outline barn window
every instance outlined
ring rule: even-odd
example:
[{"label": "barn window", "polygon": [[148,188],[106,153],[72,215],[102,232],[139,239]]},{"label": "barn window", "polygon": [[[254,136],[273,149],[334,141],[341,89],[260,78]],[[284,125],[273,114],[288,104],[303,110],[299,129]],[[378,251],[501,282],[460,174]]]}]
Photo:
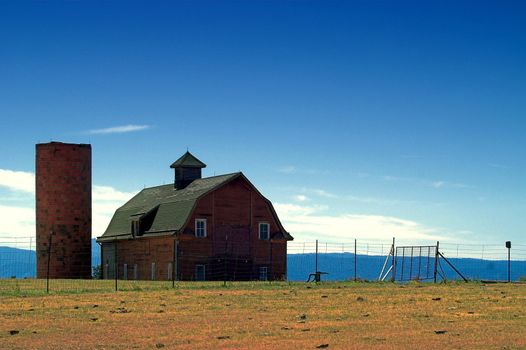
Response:
[{"label": "barn window", "polygon": [[263,281],[267,281],[268,279],[268,267],[264,266],[260,267],[259,268],[259,280]]},{"label": "barn window", "polygon": [[195,265],[195,280],[198,281],[205,281],[206,279],[205,265],[200,264],[196,264],[198,265]]},{"label": "barn window", "polygon": [[195,235],[196,237],[200,237],[202,238],[207,236],[206,225],[206,219],[196,219],[195,222]]},{"label": "barn window", "polygon": [[269,238],[269,224],[267,223],[260,223],[259,226],[259,239],[264,240],[268,240]]}]

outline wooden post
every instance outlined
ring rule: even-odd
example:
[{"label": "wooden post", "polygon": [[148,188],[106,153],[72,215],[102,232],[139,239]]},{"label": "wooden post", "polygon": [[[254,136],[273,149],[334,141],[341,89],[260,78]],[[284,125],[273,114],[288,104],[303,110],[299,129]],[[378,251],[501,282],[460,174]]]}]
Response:
[{"label": "wooden post", "polygon": [[[273,274],[274,271],[273,266],[273,252],[272,245],[272,241],[269,237],[270,253],[270,258],[269,265],[267,273],[267,280],[270,281],[274,279]],[[269,277],[270,275],[270,279]]]},{"label": "wooden post", "polygon": [[409,276],[409,280],[412,280],[413,264],[414,247],[411,247],[411,251],[410,264]]},{"label": "wooden post", "polygon": [[317,274],[318,270],[318,240],[316,240],[316,244],[315,261],[315,271]]},{"label": "wooden post", "polygon": [[508,249],[508,283],[511,283],[511,264],[510,257],[511,259],[510,254],[510,249]]},{"label": "wooden post", "polygon": [[439,254],[439,241],[437,241],[436,249],[435,254],[434,274],[434,283],[438,282],[437,281],[437,274]]},{"label": "wooden post", "polygon": [[227,259],[228,241],[228,235],[226,235],[225,241],[225,245],[224,262],[224,286],[226,286],[227,280]]},{"label": "wooden post", "polygon": [[177,257],[178,242],[174,235],[173,250],[172,271],[172,288],[175,288],[175,281],[177,273],[176,267]]},{"label": "wooden post", "polygon": [[51,254],[52,238],[53,232],[50,233],[48,244],[48,252],[47,267],[46,286],[46,293],[49,293],[49,283],[50,265],[50,258]]},{"label": "wooden post", "polygon": [[395,237],[393,237],[391,249],[390,254],[392,254],[392,261],[391,270],[392,272],[391,281],[394,282],[396,277],[396,256],[395,241]]},{"label": "wooden post", "polygon": [[354,280],[356,283],[357,279],[357,241],[355,238],[354,243]]},{"label": "wooden post", "polygon": [[118,291],[118,253],[117,244],[119,243],[115,243],[115,252],[114,271],[114,277],[115,287],[115,291]]}]

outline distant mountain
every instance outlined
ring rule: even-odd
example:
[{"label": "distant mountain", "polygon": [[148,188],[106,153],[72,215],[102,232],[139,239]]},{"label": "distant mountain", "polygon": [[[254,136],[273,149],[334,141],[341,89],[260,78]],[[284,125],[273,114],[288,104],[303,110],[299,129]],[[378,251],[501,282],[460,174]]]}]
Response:
[{"label": "distant mountain", "polygon": [[[503,281],[507,280],[507,261],[499,260],[486,260],[466,258],[453,258],[448,260],[465,276],[469,279],[482,280],[498,280]],[[354,277],[354,254],[350,253],[327,253],[318,255],[318,270],[329,273],[322,276],[322,280],[352,280]],[[306,281],[310,273],[315,272],[315,253],[308,254],[288,254],[287,259],[288,280],[292,281]],[[385,256],[363,255],[356,255],[356,274],[359,279],[368,280],[377,280],[386,258]],[[511,279],[516,281],[522,278],[526,278],[526,261],[511,261]],[[439,271],[445,274],[447,279],[460,279],[460,277],[444,260],[440,259]],[[408,260],[404,269],[406,277],[409,271]],[[432,260],[430,270],[433,271],[434,263]],[[400,265],[397,272],[397,276],[400,277]],[[414,269],[417,269],[416,258]],[[387,268],[392,264],[390,259]]]},{"label": "distant mountain", "polygon": [[[20,278],[34,277],[36,273],[36,259],[34,251],[7,247],[0,247],[0,278],[9,278],[13,277]],[[488,260],[461,258],[451,258],[451,263],[463,274],[469,279],[486,280],[507,280],[507,261],[499,260]],[[318,256],[318,270],[329,273],[322,276],[322,280],[352,280],[354,276],[354,253],[325,253]],[[315,272],[315,253],[305,254],[288,254],[287,259],[288,280],[293,281],[306,281],[310,273]],[[358,278],[364,280],[377,280],[385,260],[386,256],[364,255],[356,255],[356,273]],[[526,276],[526,261],[511,261],[511,278],[515,281]],[[101,260],[100,247],[93,238],[92,243],[92,265],[99,265]],[[446,262],[441,260],[441,269],[448,279],[456,279],[460,278]],[[405,274],[409,271],[406,265]],[[399,268],[397,276],[401,273]]]},{"label": "distant mountain", "polygon": [[[35,251],[8,247],[4,247],[0,246],[0,278],[28,278],[36,276],[36,258]],[[92,265],[96,265],[100,264],[100,246],[96,243],[95,239],[92,239]]]},{"label": "distant mountain", "polygon": [[14,277],[19,278],[23,278],[34,277],[36,274],[36,259],[34,251],[7,247],[0,247],[0,278],[10,278]]}]

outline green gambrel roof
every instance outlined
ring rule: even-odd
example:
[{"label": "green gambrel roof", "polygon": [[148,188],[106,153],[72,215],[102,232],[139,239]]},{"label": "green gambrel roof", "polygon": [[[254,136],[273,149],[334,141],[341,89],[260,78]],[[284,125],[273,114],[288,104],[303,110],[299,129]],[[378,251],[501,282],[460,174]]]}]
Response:
[{"label": "green gambrel roof", "polygon": [[205,164],[198,159],[189,152],[187,151],[186,153],[173,163],[170,167],[171,168],[183,167],[198,168],[202,168],[206,167],[206,164]]},{"label": "green gambrel roof", "polygon": [[152,225],[144,234],[144,236],[154,236],[159,234],[176,233],[183,229],[186,222],[190,216],[195,205],[198,199],[204,195],[243,174],[239,173],[234,173],[195,180],[184,189],[175,189],[173,184],[159,186],[144,189],[116,211],[108,227],[103,235],[96,240],[100,242],[132,238],[131,229],[131,221],[155,211]]}]

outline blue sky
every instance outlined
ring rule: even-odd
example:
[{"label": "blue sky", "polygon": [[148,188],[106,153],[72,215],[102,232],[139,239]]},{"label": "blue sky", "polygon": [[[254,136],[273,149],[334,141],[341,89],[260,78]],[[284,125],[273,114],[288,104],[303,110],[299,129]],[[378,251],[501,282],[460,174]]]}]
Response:
[{"label": "blue sky", "polygon": [[242,170],[275,205],[287,229],[299,240],[390,239],[393,235],[410,241],[499,242],[506,240],[525,242],[526,180],[526,97],[526,6],[521,2],[482,1],[392,2],[349,1],[123,2],[10,2],[0,3],[0,206],[5,214],[0,235],[32,235],[34,231],[32,177],[34,170],[34,144],[50,140],[93,144],[94,236],[101,235],[113,210],[139,189],[172,181],[171,163],[188,149],[207,164],[205,176]]}]

